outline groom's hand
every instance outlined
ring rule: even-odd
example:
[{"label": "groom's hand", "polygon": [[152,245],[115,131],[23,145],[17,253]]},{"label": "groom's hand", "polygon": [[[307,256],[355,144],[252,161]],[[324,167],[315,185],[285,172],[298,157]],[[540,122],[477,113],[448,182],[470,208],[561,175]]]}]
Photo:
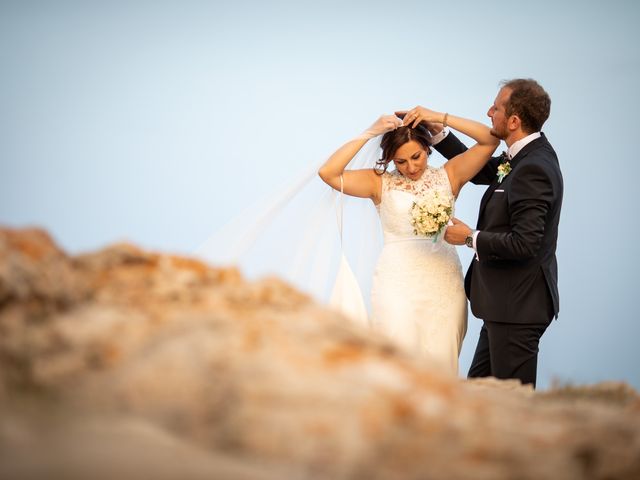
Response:
[{"label": "groom's hand", "polygon": [[464,245],[466,237],[471,234],[472,230],[471,228],[456,218],[452,218],[453,225],[447,227],[445,233],[444,237],[445,241],[453,245]]}]

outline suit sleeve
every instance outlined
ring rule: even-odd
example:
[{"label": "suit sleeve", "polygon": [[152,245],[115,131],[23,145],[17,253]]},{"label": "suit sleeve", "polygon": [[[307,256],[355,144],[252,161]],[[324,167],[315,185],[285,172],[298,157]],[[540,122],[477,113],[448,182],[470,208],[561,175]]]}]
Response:
[{"label": "suit sleeve", "polygon": [[[445,138],[433,146],[436,150],[448,160],[466,151],[467,147],[450,131]],[[489,161],[470,181],[477,185],[488,185],[495,179],[498,165],[500,161],[498,157],[492,157]]]},{"label": "suit sleeve", "polygon": [[492,232],[480,231],[477,238],[477,245],[478,253],[481,259],[496,260],[525,260],[535,257],[538,253],[541,246],[545,230],[546,217],[553,203],[554,194],[551,180],[541,165],[529,164],[520,166],[516,176],[512,177],[508,203],[510,215],[510,232]]},{"label": "suit sleeve", "polygon": [[448,160],[466,151],[467,147],[454,135],[452,131],[448,131],[450,132],[439,142],[433,146],[434,148]]}]

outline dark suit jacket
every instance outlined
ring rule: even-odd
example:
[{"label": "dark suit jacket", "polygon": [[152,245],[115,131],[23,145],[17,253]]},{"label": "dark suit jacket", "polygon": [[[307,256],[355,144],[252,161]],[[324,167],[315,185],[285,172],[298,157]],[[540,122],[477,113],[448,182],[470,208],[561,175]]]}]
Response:
[{"label": "dark suit jacket", "polygon": [[[474,316],[485,320],[506,323],[548,323],[559,311],[559,298],[557,282],[557,262],[555,254],[563,193],[563,181],[556,153],[543,133],[542,136],[526,145],[511,161],[512,171],[498,184],[496,172],[500,159],[495,157],[472,179],[473,183],[490,185],[481,201],[477,226],[480,231],[476,243],[479,260],[473,259],[465,278],[465,288]],[[441,142],[433,147],[447,158],[451,158],[467,149],[451,132]]]}]

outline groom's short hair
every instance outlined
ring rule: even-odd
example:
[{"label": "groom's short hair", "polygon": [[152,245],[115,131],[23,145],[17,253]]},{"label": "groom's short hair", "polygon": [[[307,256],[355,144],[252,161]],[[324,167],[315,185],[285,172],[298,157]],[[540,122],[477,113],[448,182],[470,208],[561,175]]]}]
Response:
[{"label": "groom's short hair", "polygon": [[514,79],[501,82],[502,88],[507,87],[511,90],[511,94],[506,106],[506,112],[507,116],[516,115],[520,118],[523,131],[527,133],[531,133],[540,131],[544,123],[548,118],[550,113],[551,100],[546,91],[534,79]]}]

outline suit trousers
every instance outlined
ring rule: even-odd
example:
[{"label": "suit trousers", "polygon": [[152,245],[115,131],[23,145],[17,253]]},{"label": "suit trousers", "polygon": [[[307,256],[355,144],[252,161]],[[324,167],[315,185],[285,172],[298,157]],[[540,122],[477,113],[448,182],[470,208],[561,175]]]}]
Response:
[{"label": "suit trousers", "polygon": [[535,389],[537,372],[537,361],[539,341],[549,324],[521,324],[492,322],[485,320],[480,335],[472,363],[468,374],[469,378],[493,376],[500,379],[518,379],[524,384],[533,384]]}]

